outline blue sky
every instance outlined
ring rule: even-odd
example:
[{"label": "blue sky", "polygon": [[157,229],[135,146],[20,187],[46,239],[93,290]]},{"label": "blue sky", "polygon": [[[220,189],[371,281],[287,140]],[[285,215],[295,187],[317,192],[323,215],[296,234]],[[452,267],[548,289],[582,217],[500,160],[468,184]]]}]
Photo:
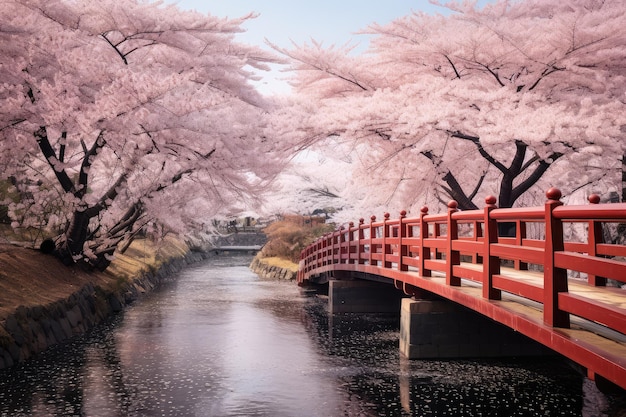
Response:
[{"label": "blue sky", "polygon": [[[245,25],[246,33],[239,34],[237,39],[242,42],[264,46],[264,38],[282,47],[291,47],[291,41],[300,45],[313,39],[323,42],[323,46],[343,45],[349,42],[359,44],[357,50],[365,49],[367,45],[367,37],[354,34],[372,23],[385,24],[396,18],[407,15],[414,11],[424,11],[430,13],[444,13],[448,10],[432,5],[426,0],[251,0],[168,0],[168,3],[176,3],[182,9],[191,9],[221,17],[240,17],[254,11],[261,15]],[[267,93],[288,91],[286,85],[275,79],[281,75],[273,74],[260,84],[260,89]],[[490,0],[480,0],[478,4],[483,4]]]},{"label": "blue sky", "polygon": [[349,41],[359,39],[353,33],[373,22],[386,23],[396,18],[409,14],[414,10],[422,10],[432,13],[445,10],[432,5],[426,0],[379,0],[375,1],[361,0],[318,0],[314,1],[282,0],[179,0],[174,2],[184,9],[194,9],[200,12],[222,17],[239,17],[253,11],[259,13],[259,17],[245,26],[248,31],[239,38],[250,43],[262,44],[264,37],[281,46],[290,46],[290,38],[300,45],[312,38],[323,42],[328,46],[335,44],[341,45]]}]

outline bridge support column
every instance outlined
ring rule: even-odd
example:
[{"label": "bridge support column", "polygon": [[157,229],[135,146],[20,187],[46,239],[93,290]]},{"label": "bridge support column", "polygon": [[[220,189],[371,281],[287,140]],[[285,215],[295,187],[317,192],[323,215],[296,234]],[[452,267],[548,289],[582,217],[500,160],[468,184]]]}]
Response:
[{"label": "bridge support column", "polygon": [[385,283],[362,280],[329,280],[329,313],[398,313],[404,293],[390,285]]},{"label": "bridge support column", "polygon": [[464,307],[448,301],[418,300],[406,298],[402,300],[400,332],[400,352],[409,359],[502,357],[523,356],[535,356],[549,354],[549,350],[538,343],[509,328]]}]

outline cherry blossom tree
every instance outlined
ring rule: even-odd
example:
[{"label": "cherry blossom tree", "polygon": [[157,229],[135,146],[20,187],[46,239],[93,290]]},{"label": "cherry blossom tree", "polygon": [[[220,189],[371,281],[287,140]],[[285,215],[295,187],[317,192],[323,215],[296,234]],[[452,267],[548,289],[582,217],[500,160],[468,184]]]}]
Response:
[{"label": "cherry blossom tree", "polygon": [[161,3],[130,0],[75,1],[49,0],[8,0],[0,3],[0,55],[0,100],[3,110],[0,116],[0,167],[20,198],[9,205],[14,227],[44,229],[54,235],[55,251],[66,263],[84,261],[98,268],[105,269],[119,245],[141,232],[163,228],[183,233],[202,219],[224,210],[247,207],[280,166],[275,144],[267,138],[268,105],[250,84],[254,69],[265,69],[273,59],[266,51],[233,42],[234,36],[252,15],[230,20],[178,9]]},{"label": "cherry blossom tree", "polygon": [[622,156],[626,153],[626,111],[626,10],[620,0],[527,0],[519,1],[499,1],[478,10],[472,2],[448,3],[449,15],[410,14],[384,26],[373,24],[362,33],[374,36],[367,54],[353,55],[350,46],[324,48],[315,42],[288,50],[273,46],[292,60],[293,86],[303,97],[304,106],[316,107],[318,111],[295,113],[303,126],[298,133],[300,146],[309,146],[330,135],[339,136],[352,146],[363,164],[357,174],[361,184],[371,187],[369,207],[382,203],[398,208],[455,198],[462,209],[477,208],[487,194],[495,194],[502,208],[543,198],[543,191],[552,185],[561,187],[565,193],[618,190]]},{"label": "cherry blossom tree", "polygon": [[[320,213],[331,213],[334,221],[349,221],[359,214],[352,210],[353,204],[348,198],[346,191],[349,187],[349,176],[338,175],[338,171],[343,173],[352,171],[352,162],[348,153],[339,153],[332,155],[326,152],[316,152],[310,149],[297,153],[290,162],[284,166],[283,171],[277,176],[272,188],[268,192],[267,202],[264,206],[265,212],[271,215],[293,214],[312,215]],[[327,146],[333,146],[333,143],[326,143]]]}]

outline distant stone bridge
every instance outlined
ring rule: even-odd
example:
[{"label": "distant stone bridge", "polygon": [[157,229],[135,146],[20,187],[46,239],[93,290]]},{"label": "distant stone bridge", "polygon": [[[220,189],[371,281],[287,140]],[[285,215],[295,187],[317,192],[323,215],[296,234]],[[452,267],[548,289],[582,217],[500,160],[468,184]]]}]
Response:
[{"label": "distant stone bridge", "polygon": [[267,237],[262,233],[249,233],[234,233],[227,235],[222,235],[217,238],[211,250],[219,253],[226,252],[256,252],[260,251],[267,241]]}]

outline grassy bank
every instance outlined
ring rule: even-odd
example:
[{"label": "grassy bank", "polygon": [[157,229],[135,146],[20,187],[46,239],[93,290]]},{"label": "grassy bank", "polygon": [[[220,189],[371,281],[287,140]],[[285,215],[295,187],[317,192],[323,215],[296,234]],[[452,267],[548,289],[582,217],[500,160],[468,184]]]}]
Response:
[{"label": "grassy bank", "polygon": [[43,254],[36,250],[8,244],[0,244],[0,322],[19,307],[45,306],[68,297],[89,283],[106,291],[114,291],[133,279],[139,277],[146,272],[155,271],[162,265],[172,259],[185,256],[189,249],[183,241],[171,236],[158,243],[145,240],[136,240],[124,254],[118,254],[106,272],[87,272],[77,266],[66,267],[55,257]]},{"label": "grassy bank", "polygon": [[118,254],[109,268],[104,272],[89,272],[78,266],[65,266],[55,257],[30,249],[9,244],[0,245],[0,370],[24,361],[52,346],[88,331],[135,300],[142,294],[150,291],[158,285],[161,279],[179,270],[188,262],[199,259],[182,240],[169,237],[157,243],[146,240],[138,240],[123,254]]},{"label": "grassy bank", "polygon": [[298,264],[297,264],[290,260],[282,258],[276,257],[264,257],[262,259],[264,263],[270,266],[274,266],[279,268],[286,269],[292,272],[297,272],[298,268]]}]

